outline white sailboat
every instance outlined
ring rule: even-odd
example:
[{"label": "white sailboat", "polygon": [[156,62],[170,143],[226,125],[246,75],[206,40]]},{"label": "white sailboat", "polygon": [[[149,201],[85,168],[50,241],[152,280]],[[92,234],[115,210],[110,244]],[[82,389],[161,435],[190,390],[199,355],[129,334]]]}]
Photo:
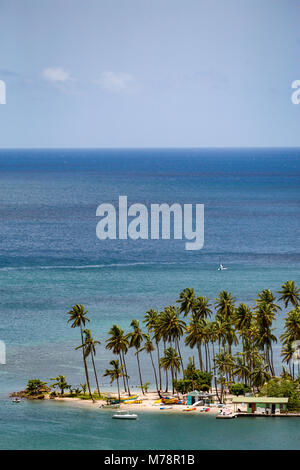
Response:
[{"label": "white sailboat", "polygon": [[218,271],[228,270],[226,269],[228,268],[224,266],[220,261],[219,259],[219,264]]}]

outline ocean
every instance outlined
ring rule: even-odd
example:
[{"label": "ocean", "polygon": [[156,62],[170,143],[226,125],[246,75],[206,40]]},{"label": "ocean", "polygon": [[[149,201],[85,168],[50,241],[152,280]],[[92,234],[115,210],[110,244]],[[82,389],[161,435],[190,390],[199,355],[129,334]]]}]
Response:
[{"label": "ocean", "polygon": [[[233,149],[59,150],[0,150],[0,270],[1,307],[0,340],[5,341],[7,349],[7,364],[0,366],[0,448],[74,448],[80,434],[82,448],[125,448],[132,445],[141,448],[150,440],[150,448],[160,443],[163,448],[252,448],[257,441],[261,447],[275,446],[275,441],[287,448],[300,448],[294,436],[300,425],[298,419],[281,420],[276,427],[276,440],[260,439],[261,433],[275,434],[274,420],[238,420],[222,422],[207,417],[180,417],[183,429],[198,429],[199,441],[191,440],[183,430],[179,441],[166,432],[172,425],[174,417],[146,414],[139,423],[134,423],[135,441],[123,427],[121,439],[114,439],[115,426],[108,413],[93,414],[89,411],[54,403],[23,403],[14,407],[7,399],[9,393],[24,388],[29,378],[39,378],[46,381],[60,374],[66,375],[69,383],[76,385],[84,381],[80,351],[73,351],[80,342],[78,331],[67,324],[67,312],[76,303],[83,303],[88,310],[93,336],[101,341],[96,358],[97,369],[101,375],[112,356],[105,348],[107,333],[112,323],[117,323],[128,332],[131,319],[141,319],[148,308],[162,309],[167,305],[174,304],[183,288],[192,286],[199,295],[206,295],[213,301],[221,290],[231,290],[236,299],[252,305],[259,291],[266,287],[276,292],[286,280],[293,279],[299,286],[300,248],[300,149]],[[148,206],[152,203],[205,204],[205,238],[203,250],[186,252],[183,240],[99,240],[96,236],[96,208],[102,203],[118,204],[119,195],[127,195],[129,204],[138,202]],[[143,379],[154,385],[149,357],[142,355]],[[138,385],[135,357],[131,353],[128,364],[132,386]],[[231,430],[237,441],[225,437],[217,442],[213,436],[225,427]],[[284,309],[276,319],[276,335],[282,334]],[[278,343],[275,347],[276,368],[280,372],[280,347]],[[250,439],[242,430],[246,424],[254,431]],[[216,270],[220,261],[229,268],[225,271]],[[101,377],[100,385],[108,389],[110,384]],[[183,355],[186,359],[196,353],[190,350]],[[29,431],[27,437],[20,433],[24,427]],[[160,439],[151,437],[153,430]]]}]

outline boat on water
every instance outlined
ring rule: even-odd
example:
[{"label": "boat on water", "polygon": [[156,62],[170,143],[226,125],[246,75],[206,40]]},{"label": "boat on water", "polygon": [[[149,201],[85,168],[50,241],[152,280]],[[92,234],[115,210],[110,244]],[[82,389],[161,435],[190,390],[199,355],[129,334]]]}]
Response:
[{"label": "boat on water", "polygon": [[138,417],[138,415],[134,414],[124,411],[119,411],[121,412],[118,412],[111,417],[114,419],[119,419],[136,420]]},{"label": "boat on water", "polygon": [[224,409],[220,411],[220,412],[216,417],[216,418],[221,419],[232,419],[237,417],[238,416],[234,413],[233,413],[231,409]]},{"label": "boat on water", "polygon": [[17,397],[16,397],[11,400],[13,404],[14,403],[20,403],[21,402],[21,398]]},{"label": "boat on water", "polygon": [[219,271],[227,270],[227,266],[226,268],[222,263],[220,263],[218,268],[218,272]]},{"label": "boat on water", "polygon": [[169,410],[173,408],[172,406],[162,406],[161,405],[160,410]]}]

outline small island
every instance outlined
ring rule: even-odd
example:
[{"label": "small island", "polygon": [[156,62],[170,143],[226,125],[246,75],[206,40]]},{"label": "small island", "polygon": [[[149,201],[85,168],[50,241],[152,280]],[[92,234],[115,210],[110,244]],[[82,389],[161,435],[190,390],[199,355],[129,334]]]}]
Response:
[{"label": "small island", "polygon": [[[186,288],[180,293],[175,305],[166,306],[162,312],[152,309],[146,312],[143,320],[145,332],[137,319],[133,319],[130,324],[131,330],[126,334],[119,325],[113,324],[104,343],[114,356],[108,367],[101,375],[117,385],[117,393],[113,394],[100,389],[96,361],[96,352],[99,341],[94,339],[90,329],[85,328],[90,321],[84,305],[76,304],[68,313],[68,324],[80,330],[80,344],[74,349],[81,352],[85,380],[79,385],[71,386],[64,375],[57,375],[46,382],[39,379],[30,379],[23,391],[15,392],[10,396],[35,400],[52,399],[97,405],[103,408],[128,407],[144,410],[199,411],[219,413],[223,408],[236,415],[300,416],[300,380],[297,344],[300,339],[300,291],[294,281],[286,281],[278,292],[279,299],[268,289],[259,292],[252,308],[244,303],[237,304],[231,292],[222,291],[212,304],[206,296],[197,296],[193,288]],[[137,369],[140,385],[138,390],[132,390],[126,355],[131,347],[135,352]],[[141,362],[141,354],[150,360],[155,390],[149,391],[150,383],[143,381],[143,366]],[[284,332],[279,338],[275,337],[273,324],[283,307],[290,310],[285,314]],[[274,365],[273,344],[281,340],[282,370],[278,372]],[[197,351],[197,365],[194,356],[184,364],[181,346]],[[92,379],[96,384],[92,391]]]}]

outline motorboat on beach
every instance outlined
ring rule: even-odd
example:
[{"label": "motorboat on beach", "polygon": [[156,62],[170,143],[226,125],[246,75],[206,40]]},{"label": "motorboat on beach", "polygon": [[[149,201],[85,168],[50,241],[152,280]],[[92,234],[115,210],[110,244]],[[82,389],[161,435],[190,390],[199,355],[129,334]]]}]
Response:
[{"label": "motorboat on beach", "polygon": [[138,415],[130,413],[126,411],[122,411],[118,412],[111,417],[114,419],[119,419],[136,420],[138,417]]}]

